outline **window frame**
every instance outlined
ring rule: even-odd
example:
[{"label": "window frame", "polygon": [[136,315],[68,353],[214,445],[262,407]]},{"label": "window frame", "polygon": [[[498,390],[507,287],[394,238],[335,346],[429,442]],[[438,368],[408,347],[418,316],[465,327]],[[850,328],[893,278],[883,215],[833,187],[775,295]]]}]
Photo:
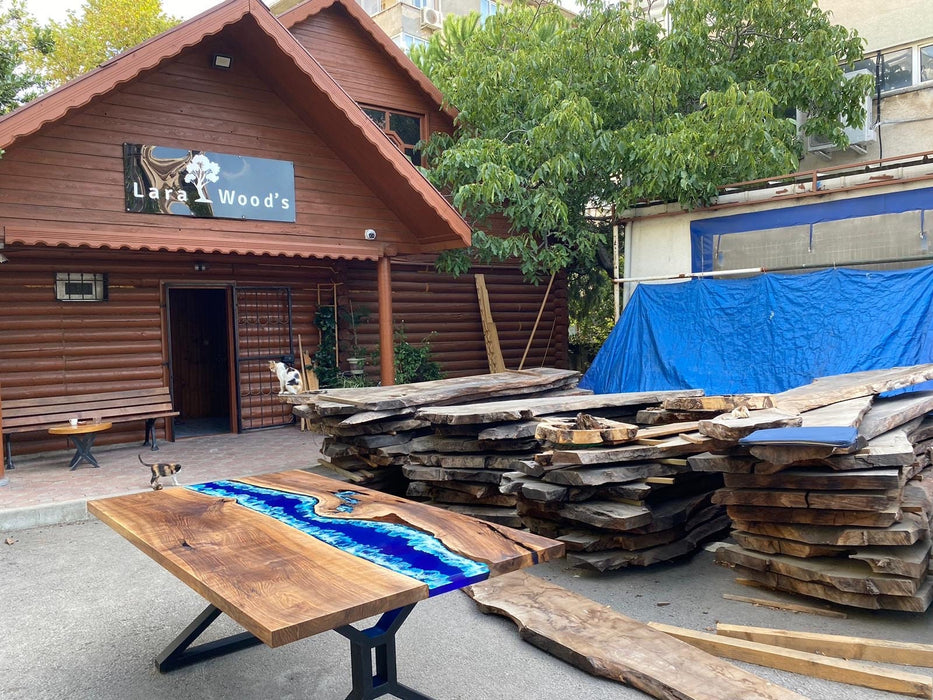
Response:
[{"label": "window frame", "polygon": [[[418,142],[425,140],[426,124],[426,115],[403,110],[359,103],[359,106],[364,112],[383,132],[396,147],[417,167],[421,167],[423,163],[423,158],[420,150],[416,148],[417,142],[413,144],[406,143],[395,131],[390,128],[392,115],[408,117],[417,119],[419,123],[419,137]],[[380,126],[366,110],[384,113],[385,126]],[[418,155],[417,164],[405,149],[411,149],[413,153]]]}]

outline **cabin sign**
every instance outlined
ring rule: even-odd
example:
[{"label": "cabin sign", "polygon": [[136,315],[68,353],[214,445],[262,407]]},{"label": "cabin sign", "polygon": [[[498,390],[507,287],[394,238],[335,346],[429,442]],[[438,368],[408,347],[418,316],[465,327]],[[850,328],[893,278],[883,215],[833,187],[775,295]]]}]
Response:
[{"label": "cabin sign", "polygon": [[294,166],[291,162],[158,146],[123,143],[125,198],[126,212],[218,218],[295,222]]}]

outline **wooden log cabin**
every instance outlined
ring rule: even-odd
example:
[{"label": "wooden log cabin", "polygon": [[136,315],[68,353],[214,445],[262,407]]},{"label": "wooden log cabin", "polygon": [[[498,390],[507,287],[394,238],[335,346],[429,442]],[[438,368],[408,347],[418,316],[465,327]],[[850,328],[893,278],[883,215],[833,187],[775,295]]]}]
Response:
[{"label": "wooden log cabin", "polygon": [[[369,311],[356,328],[339,327],[340,347],[355,342],[380,352],[380,366],[369,369],[374,379],[392,383],[392,332],[403,325],[413,344],[433,331],[432,354],[449,377],[489,371],[473,274],[455,280],[435,272],[432,259],[442,250],[470,244],[470,227],[412,163],[412,137],[398,134],[415,123],[418,137],[453,129],[454,112],[442,107],[438,90],[351,0],[311,0],[276,19],[259,0],[229,0],[0,118],[0,274],[0,416],[3,401],[169,385],[180,426],[198,422],[232,433],[291,422],[267,363],[283,356],[315,351],[320,340],[312,319],[321,305]],[[525,285],[517,271],[505,266],[483,269],[507,368],[517,369],[534,326],[538,325],[524,366],[567,366],[566,289],[557,282],[545,302],[545,286]],[[66,448],[64,440],[41,431],[12,435],[16,454]],[[99,437],[98,444],[130,442],[142,436],[142,425],[122,424]]]}]

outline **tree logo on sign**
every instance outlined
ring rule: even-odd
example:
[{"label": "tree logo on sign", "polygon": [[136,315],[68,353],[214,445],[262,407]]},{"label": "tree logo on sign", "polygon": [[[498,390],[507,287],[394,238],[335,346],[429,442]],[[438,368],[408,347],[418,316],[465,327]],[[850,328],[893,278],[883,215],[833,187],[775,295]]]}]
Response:
[{"label": "tree logo on sign", "polygon": [[214,183],[219,180],[220,166],[201,153],[192,157],[186,168],[186,174],[183,180],[187,183],[193,184],[197,190],[199,197],[194,201],[204,203],[213,203],[205,190],[208,183]]}]

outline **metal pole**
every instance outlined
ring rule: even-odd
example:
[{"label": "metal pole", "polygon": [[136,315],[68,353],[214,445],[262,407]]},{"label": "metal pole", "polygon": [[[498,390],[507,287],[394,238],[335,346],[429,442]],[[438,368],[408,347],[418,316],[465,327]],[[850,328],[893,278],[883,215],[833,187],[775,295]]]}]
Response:
[{"label": "metal pole", "polygon": [[615,218],[615,209],[613,204],[613,268],[614,320],[617,322],[620,316],[620,282],[615,278],[619,273],[620,250],[619,249],[619,233],[618,224]]},{"label": "metal pole", "polygon": [[728,276],[759,273],[769,271],[768,269],[761,267],[757,268],[751,268],[691,273],[683,273],[667,275],[636,277],[627,277],[614,279],[613,282],[619,284],[630,282],[657,281],[718,276]]}]

